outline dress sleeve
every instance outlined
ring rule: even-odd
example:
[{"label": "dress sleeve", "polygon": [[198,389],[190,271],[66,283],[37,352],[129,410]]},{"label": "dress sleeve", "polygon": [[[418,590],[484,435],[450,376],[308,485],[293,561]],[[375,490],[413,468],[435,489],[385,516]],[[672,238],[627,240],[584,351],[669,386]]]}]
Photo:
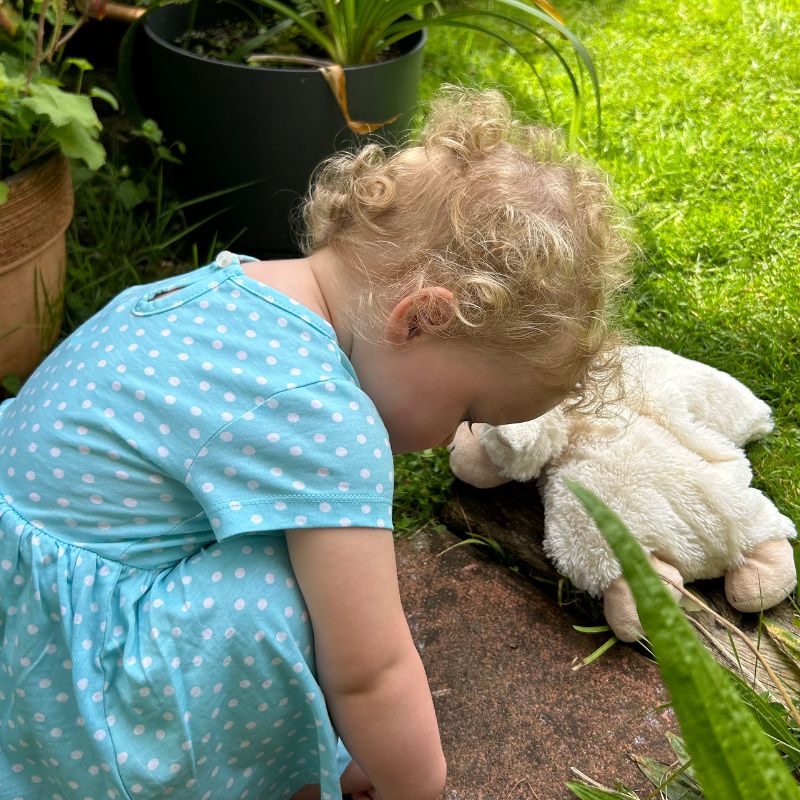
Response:
[{"label": "dress sleeve", "polygon": [[353,383],[342,380],[315,383],[279,392],[221,428],[204,444],[190,464],[186,476],[186,484],[201,505],[218,540],[249,532],[276,532],[305,527],[367,527],[390,528],[393,481],[393,461],[387,432],[370,398]]}]

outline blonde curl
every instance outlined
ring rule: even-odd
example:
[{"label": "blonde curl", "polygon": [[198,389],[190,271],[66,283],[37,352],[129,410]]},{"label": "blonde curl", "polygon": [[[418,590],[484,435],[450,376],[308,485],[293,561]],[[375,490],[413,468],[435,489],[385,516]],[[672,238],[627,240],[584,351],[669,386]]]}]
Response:
[{"label": "blonde curl", "polygon": [[567,152],[558,133],[545,127],[521,125],[514,120],[509,104],[500,93],[447,87],[435,100],[418,144],[392,152],[372,144],[355,153],[337,155],[325,163],[318,172],[303,211],[307,252],[329,245],[345,263],[364,270],[367,288],[348,311],[355,325],[412,291],[431,286],[446,286],[453,294],[453,313],[447,326],[437,323],[429,332],[466,341],[492,356],[508,356],[519,369],[536,369],[579,408],[602,404],[620,384],[617,351],[621,338],[615,316],[621,290],[629,280],[629,228],[612,196],[606,176],[575,154]]}]

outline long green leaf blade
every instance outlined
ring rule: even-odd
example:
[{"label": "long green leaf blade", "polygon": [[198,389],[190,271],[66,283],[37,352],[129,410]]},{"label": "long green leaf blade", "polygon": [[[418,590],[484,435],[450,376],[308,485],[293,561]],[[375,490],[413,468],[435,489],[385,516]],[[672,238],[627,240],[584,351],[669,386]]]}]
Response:
[{"label": "long green leaf blade", "polygon": [[724,671],[707,652],[650,564],[644,552],[617,515],[589,490],[574,481],[565,481],[568,487],[585,507],[607,539],[619,561],[636,600],[638,614],[660,668],[664,682],[670,694],[687,749],[691,755],[696,776],[708,800],[800,800],[800,789]]},{"label": "long green leaf blade", "polygon": [[569,782],[565,785],[581,800],[637,800],[636,796],[631,793],[624,793],[616,791],[572,782]]}]

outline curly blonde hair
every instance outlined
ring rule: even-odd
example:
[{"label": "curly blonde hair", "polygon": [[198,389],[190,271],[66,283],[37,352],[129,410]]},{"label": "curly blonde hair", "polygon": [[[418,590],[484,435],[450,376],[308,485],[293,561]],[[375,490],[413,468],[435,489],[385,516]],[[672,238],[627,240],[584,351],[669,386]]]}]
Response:
[{"label": "curly blonde hair", "polygon": [[552,129],[515,123],[508,103],[499,92],[448,88],[436,97],[418,145],[390,152],[373,143],[354,153],[338,154],[321,165],[304,208],[305,253],[329,245],[343,262],[363,270],[365,289],[348,310],[354,323],[374,315],[376,309],[424,287],[443,286],[453,292],[451,323],[436,325],[435,334],[462,340],[492,355],[511,354],[519,369],[533,368],[578,405],[601,396],[618,372],[612,301],[628,279],[629,244],[626,225],[612,198],[606,177],[574,154],[565,152]]}]

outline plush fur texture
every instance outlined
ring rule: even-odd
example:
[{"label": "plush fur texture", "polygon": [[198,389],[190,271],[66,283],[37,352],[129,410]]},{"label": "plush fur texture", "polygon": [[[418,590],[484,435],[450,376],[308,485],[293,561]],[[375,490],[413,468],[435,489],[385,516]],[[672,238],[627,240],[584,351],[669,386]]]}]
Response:
[{"label": "plush fur texture", "polygon": [[[451,465],[458,478],[487,487],[507,481],[537,478],[545,509],[545,549],[558,568],[577,586],[599,597],[621,576],[620,567],[600,532],[564,484],[566,477],[588,486],[619,514],[634,535],[651,556],[675,568],[685,582],[731,574],[731,581],[741,588],[744,578],[750,595],[742,600],[743,610],[767,606],[785,598],[795,585],[794,569],[786,540],[796,536],[794,525],[763,493],[751,486],[751,467],[741,446],[773,429],[770,408],[731,375],[656,347],[623,347],[625,393],[623,399],[610,405],[601,415],[570,414],[558,408],[533,421],[497,427],[483,426],[474,435],[461,428],[451,448]],[[769,550],[777,571],[759,573],[747,555]],[[781,546],[759,549],[760,543],[780,539]]]}]

